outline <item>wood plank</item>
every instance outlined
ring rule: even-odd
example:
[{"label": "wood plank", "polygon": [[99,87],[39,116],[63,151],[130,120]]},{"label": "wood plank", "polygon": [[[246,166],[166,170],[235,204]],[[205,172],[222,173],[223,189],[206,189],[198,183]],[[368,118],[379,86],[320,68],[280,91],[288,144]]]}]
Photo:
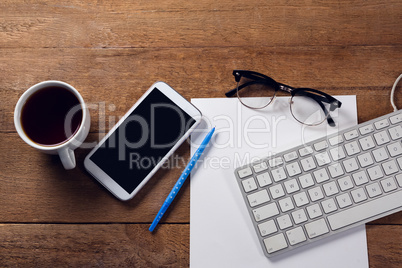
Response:
[{"label": "wood plank", "polygon": [[[225,97],[224,93],[235,86],[232,69],[247,69],[259,71],[271,76],[278,81],[298,87],[310,87],[319,89],[332,94],[357,94],[359,123],[392,111],[389,102],[390,89],[397,76],[402,56],[402,47],[382,46],[379,47],[308,47],[258,48],[205,48],[183,49],[12,49],[0,50],[0,80],[3,84],[0,88],[0,131],[14,131],[13,112],[17,100],[26,89],[38,82],[51,79],[66,81],[78,89],[90,106],[92,132],[105,132],[124,114],[153,82],[160,80],[165,81],[188,99],[200,97]],[[398,105],[402,107],[402,93],[399,89],[396,94]],[[377,109],[365,109],[375,105]]]},{"label": "wood plank", "polygon": [[400,254],[402,251],[402,225],[371,225],[366,227],[367,235],[367,241],[368,245],[369,261],[370,267],[377,268],[383,267],[392,268],[400,268],[402,261],[402,255]]},{"label": "wood plank", "polygon": [[0,6],[0,47],[14,47],[17,41],[19,47],[96,47],[231,47],[236,46],[258,47],[339,45],[343,46],[400,44],[402,36],[400,13],[402,9],[402,3],[397,0],[378,1],[374,0],[343,1],[341,5],[336,1],[285,1],[270,1],[268,5],[256,0],[235,2],[227,0],[219,1],[207,0],[189,4],[187,1],[164,1],[156,5],[152,2],[136,1],[108,1],[104,2],[82,1],[48,1],[7,1]]},{"label": "wood plank", "polygon": [[189,225],[159,225],[157,231],[152,233],[148,231],[148,225],[140,224],[98,224],[94,225],[48,224],[1,224],[0,229],[0,267],[58,267],[67,265],[71,267],[157,267],[165,266],[176,267],[189,267]]},{"label": "wood plank", "polygon": [[[76,149],[77,167],[70,171],[64,170],[58,157],[44,154],[31,148],[15,135],[2,133],[1,135],[0,150],[2,154],[0,165],[0,222],[69,222],[73,223],[80,222],[100,222],[107,223],[124,222],[151,223],[188,161],[189,153],[188,144],[183,144],[168,161],[133,199],[127,202],[119,201],[85,171],[83,164],[84,157],[88,154],[89,149]],[[189,201],[190,195],[189,180],[188,179],[161,222],[189,223]],[[90,139],[95,139],[96,135],[91,134]]]},{"label": "wood plank", "polygon": [[[58,266],[68,260],[69,265],[74,267],[89,266],[132,266],[138,267],[171,266],[189,266],[189,224],[176,225],[166,224],[161,224],[155,233],[148,232],[148,225],[140,224],[32,224],[0,224],[0,265],[4,267],[11,266],[22,266],[31,265],[41,267]],[[402,226],[390,225],[380,225],[378,226],[367,226],[367,238],[370,267],[399,267],[402,262],[401,250]]]}]

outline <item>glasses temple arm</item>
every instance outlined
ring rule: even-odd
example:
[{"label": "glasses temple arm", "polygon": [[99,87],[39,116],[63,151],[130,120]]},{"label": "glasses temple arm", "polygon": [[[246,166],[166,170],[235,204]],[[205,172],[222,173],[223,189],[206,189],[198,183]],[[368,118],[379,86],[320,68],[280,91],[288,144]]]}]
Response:
[{"label": "glasses temple arm", "polygon": [[237,88],[235,88],[225,93],[226,97],[230,97],[234,95],[235,95],[235,94],[237,90]]},{"label": "glasses temple arm", "polygon": [[323,102],[319,102],[319,104],[324,112],[324,113],[327,117],[327,121],[330,126],[333,127],[335,126],[335,122],[331,116],[329,112],[326,108],[322,103]]}]

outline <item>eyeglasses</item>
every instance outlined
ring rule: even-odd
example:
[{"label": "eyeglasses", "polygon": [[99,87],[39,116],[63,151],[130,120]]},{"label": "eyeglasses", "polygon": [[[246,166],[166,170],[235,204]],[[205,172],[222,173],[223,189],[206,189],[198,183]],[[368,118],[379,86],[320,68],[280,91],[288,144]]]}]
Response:
[{"label": "eyeglasses", "polygon": [[335,98],[323,92],[314,89],[306,88],[296,88],[277,82],[271,78],[263,74],[251,71],[241,70],[234,70],[233,74],[237,83],[236,87],[225,94],[228,98],[236,94],[241,103],[245,106],[252,109],[262,109],[272,103],[278,91],[286,91],[292,95],[289,101],[291,114],[300,123],[311,126],[315,126],[320,124],[326,120],[331,127],[335,126],[335,122],[329,113],[341,107],[341,102]]}]

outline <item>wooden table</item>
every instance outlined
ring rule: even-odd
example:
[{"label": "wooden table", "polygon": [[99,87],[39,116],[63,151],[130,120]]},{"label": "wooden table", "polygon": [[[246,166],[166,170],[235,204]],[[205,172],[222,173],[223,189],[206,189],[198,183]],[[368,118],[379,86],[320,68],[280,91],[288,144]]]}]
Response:
[{"label": "wooden table", "polygon": [[[392,111],[389,99],[391,86],[401,71],[402,49],[402,2],[398,0],[291,1],[237,1],[219,0],[178,1],[68,0],[55,1],[45,0],[4,0],[0,5],[0,266],[34,266],[38,267],[79,266],[189,266],[190,191],[188,181],[155,233],[149,233],[148,227],[180,173],[180,168],[159,171],[138,195],[129,202],[118,201],[93,179],[84,169],[83,160],[90,149],[82,148],[76,150],[78,165],[73,171],[65,171],[57,157],[43,154],[26,145],[16,133],[13,122],[13,110],[18,99],[25,90],[35,83],[50,79],[66,81],[78,89],[89,104],[92,124],[87,142],[97,142],[132,105],[154,81],[163,80],[172,86],[187,99],[205,97],[224,97],[224,93],[235,85],[231,72],[235,69],[255,70],[271,76],[278,81],[295,86],[316,88],[331,94],[357,95],[358,121],[364,122]],[[401,267],[402,212],[367,224],[367,237],[370,267]],[[189,159],[189,145],[180,147],[176,155]],[[399,85],[396,95],[398,105],[402,108],[402,91]]]}]

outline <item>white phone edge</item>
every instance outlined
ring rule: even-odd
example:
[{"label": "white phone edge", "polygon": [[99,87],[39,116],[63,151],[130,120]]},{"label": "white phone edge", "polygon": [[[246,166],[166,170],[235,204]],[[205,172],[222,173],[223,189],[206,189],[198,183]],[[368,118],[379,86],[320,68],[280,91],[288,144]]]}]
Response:
[{"label": "white phone edge", "polygon": [[[164,82],[158,81],[151,86],[137,101],[128,111],[111,129],[91,151],[85,158],[84,162],[84,166],[89,173],[118,199],[122,201],[126,201],[132,199],[149,180],[163,164],[184,141],[189,137],[191,133],[198,125],[202,119],[202,113],[192,104],[171,87]],[[157,88],[165,95],[193,118],[195,122],[192,126],[179,140],[171,149],[134,190],[131,194],[125,190],[112,178],[103,171],[100,167],[89,159],[92,155],[110,136],[124,121],[131,113],[149,94],[155,87]]]}]

